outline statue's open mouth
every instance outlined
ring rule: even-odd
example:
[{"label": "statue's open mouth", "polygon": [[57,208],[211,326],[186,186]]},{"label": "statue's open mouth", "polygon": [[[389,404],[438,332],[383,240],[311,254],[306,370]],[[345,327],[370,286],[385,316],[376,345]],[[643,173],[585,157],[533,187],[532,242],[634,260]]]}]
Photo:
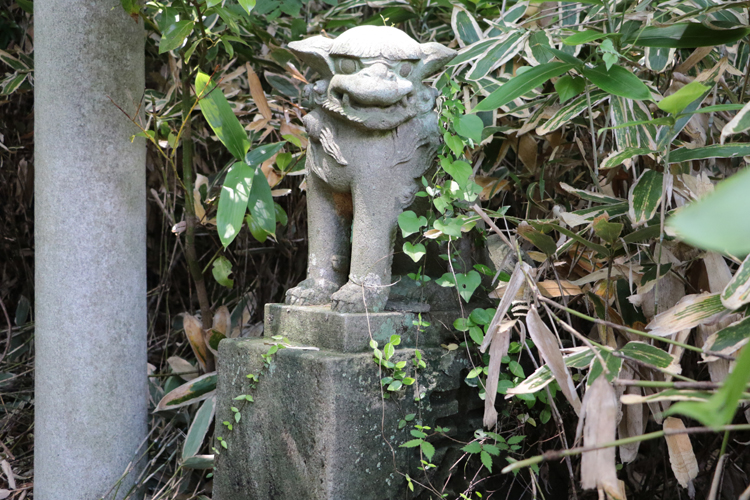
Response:
[{"label": "statue's open mouth", "polygon": [[346,92],[333,90],[329,92],[327,101],[322,106],[356,123],[361,123],[368,128],[383,129],[394,128],[417,114],[414,94],[405,95],[395,102],[389,103],[378,102],[374,99],[367,102],[358,99]]}]

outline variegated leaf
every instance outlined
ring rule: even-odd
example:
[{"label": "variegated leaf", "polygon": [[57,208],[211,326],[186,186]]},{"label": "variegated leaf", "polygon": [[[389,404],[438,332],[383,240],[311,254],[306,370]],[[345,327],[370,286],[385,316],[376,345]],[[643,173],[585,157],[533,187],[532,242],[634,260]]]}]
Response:
[{"label": "variegated leaf", "polygon": [[467,79],[475,81],[485,77],[493,70],[504,64],[521,51],[529,34],[521,29],[502,36],[498,38],[496,42],[488,47],[476,60],[473,64],[473,67],[467,75]]},{"label": "variegated leaf", "polygon": [[[545,364],[536,370],[517,386],[508,389],[506,398],[519,394],[527,394],[534,393],[545,388],[550,383],[555,379],[548,365]],[[588,367],[594,357],[594,353],[587,347],[580,347],[569,350],[573,353],[562,356],[565,363],[568,368],[584,369]]]},{"label": "variegated leaf", "polygon": [[732,135],[741,133],[750,130],[750,102],[748,102],[735,116],[732,120],[723,127],[721,134],[721,143],[724,144],[726,138]]},{"label": "variegated leaf", "polygon": [[679,364],[672,355],[657,347],[640,341],[630,341],[618,351],[628,358],[660,368],[674,374],[678,374],[682,371]]},{"label": "variegated leaf", "polygon": [[657,73],[663,73],[670,65],[674,61],[674,57],[676,49],[651,47],[646,47],[645,54],[646,65],[648,69]]},{"label": "variegated leaf", "polygon": [[663,401],[707,401],[712,395],[705,391],[678,389],[668,389],[647,396],[643,396],[635,394],[623,394],[620,399],[623,404],[628,405],[647,403],[653,403]]},{"label": "variegated leaf", "polygon": [[733,323],[717,332],[710,335],[706,340],[703,347],[704,353],[716,352],[728,355],[732,354],[747,344],[750,339],[750,316],[739,321]]},{"label": "variegated leaf", "polygon": [[637,227],[644,224],[654,216],[662,201],[661,197],[662,191],[663,173],[652,170],[645,170],[643,173],[630,188],[628,197],[629,203],[629,208],[628,215],[633,225]]},{"label": "variegated leaf", "polygon": [[719,294],[704,293],[697,295],[685,295],[676,305],[654,317],[647,327],[653,335],[666,336],[683,330],[690,329],[698,325],[708,323],[728,312],[721,302]]},{"label": "variegated leaf", "polygon": [[[568,123],[579,115],[588,108],[587,96],[584,94],[574,99],[559,110],[543,125],[537,128],[537,135],[545,135]],[[606,92],[600,91],[595,91],[590,93],[591,105],[596,106],[605,100],[610,96]]]},{"label": "variegated leaf", "polygon": [[600,170],[605,170],[613,168],[623,164],[629,169],[632,164],[632,157],[652,154],[655,152],[648,148],[626,148],[628,149],[613,152],[603,160],[599,166]]},{"label": "variegated leaf", "polygon": [[743,262],[721,294],[721,300],[723,305],[728,309],[735,310],[744,305],[750,302],[750,254]]}]

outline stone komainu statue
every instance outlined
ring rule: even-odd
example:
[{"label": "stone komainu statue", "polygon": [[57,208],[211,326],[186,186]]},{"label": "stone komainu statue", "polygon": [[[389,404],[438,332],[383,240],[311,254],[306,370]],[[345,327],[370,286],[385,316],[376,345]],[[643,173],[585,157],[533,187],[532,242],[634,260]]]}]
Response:
[{"label": "stone komainu statue", "polygon": [[402,31],[391,27],[362,26],[347,31],[335,39],[316,36],[289,44],[288,48],[323,77],[307,88],[314,108],[303,120],[310,139],[306,162],[309,247],[308,278],[287,292],[287,303],[298,305],[332,304],[334,312],[382,311],[388,298],[398,215],[411,204],[419,187],[418,180],[431,165],[441,138],[434,106],[437,92],[421,82],[442,68],[456,53],[437,43],[418,43]]}]

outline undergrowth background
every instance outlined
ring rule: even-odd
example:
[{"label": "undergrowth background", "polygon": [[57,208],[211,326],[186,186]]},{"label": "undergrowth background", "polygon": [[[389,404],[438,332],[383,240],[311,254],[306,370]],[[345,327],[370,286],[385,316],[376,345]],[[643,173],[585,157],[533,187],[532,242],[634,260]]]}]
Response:
[{"label": "undergrowth background", "polygon": [[[323,32],[332,36],[361,23],[396,25],[420,42],[438,41],[460,52],[437,81],[445,143],[436,172],[422,192],[434,207],[427,218],[399,221],[410,246],[399,249],[417,261],[428,240],[448,241],[447,252],[458,263],[460,250],[488,251],[494,266],[465,266],[457,273],[431,277],[447,287],[459,285],[463,299],[492,297],[495,308],[467,308],[448,353],[467,345],[477,368],[466,374],[465,391],[498,393],[473,441],[457,443],[431,436],[424,440],[462,451],[443,484],[431,484],[435,498],[505,498],[512,492],[528,498],[596,498],[596,492],[616,498],[738,498],[750,482],[747,439],[744,414],[733,411],[748,381],[741,369],[733,381],[740,394],[717,390],[750,335],[746,322],[748,247],[721,237],[746,231],[744,196],[725,190],[730,212],[711,211],[707,225],[665,224],[670,212],[713,191],[714,185],[747,165],[748,64],[748,3],[707,0],[546,2],[351,1],[184,1],[136,3],[124,0],[123,5],[148,31],[144,131],[151,140],[147,156],[149,355],[153,409],[173,391],[212,372],[211,342],[204,342],[205,329],[229,336],[261,336],[263,304],[283,301],[284,292],[304,278],[307,251],[304,176],[303,87],[316,76],[284,48],[288,42]],[[18,0],[0,9],[0,205],[0,448],[2,498],[33,498],[33,4]],[[151,499],[211,498],[210,470],[184,467],[194,456],[192,467],[209,467],[211,420],[201,403],[152,414],[147,469],[142,478]],[[254,158],[273,195],[275,219],[260,221],[253,211],[228,241],[218,202],[234,156],[191,103],[198,69],[219,84],[219,89],[247,134],[250,153],[274,143],[273,155]],[[616,457],[604,454],[589,462],[540,453],[578,446],[580,399],[586,412],[583,446],[627,438]],[[693,431],[688,442],[655,436],[637,446],[641,435],[680,425],[662,415],[674,401],[701,403],[678,410],[687,427],[721,427],[724,433]],[[501,474],[502,466],[532,458],[532,468]],[[194,150],[188,173],[183,164],[187,142]],[[184,110],[190,111],[191,127],[183,128]]]}]

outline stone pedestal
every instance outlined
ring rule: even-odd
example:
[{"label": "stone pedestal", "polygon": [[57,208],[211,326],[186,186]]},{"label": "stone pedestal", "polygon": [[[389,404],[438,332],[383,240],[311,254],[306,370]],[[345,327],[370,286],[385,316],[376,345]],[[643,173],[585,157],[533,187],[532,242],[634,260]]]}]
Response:
[{"label": "stone pedestal", "polygon": [[[284,499],[307,500],[389,500],[414,497],[406,487],[405,473],[413,478],[422,477],[419,449],[398,447],[412,438],[413,422],[399,430],[398,422],[412,412],[426,425],[434,426],[440,417],[448,417],[460,411],[455,395],[467,366],[464,357],[450,354],[438,345],[453,338],[451,330],[440,324],[441,315],[456,317],[447,313],[423,314],[423,319],[432,323],[426,331],[419,332],[413,323],[417,318],[413,313],[338,314],[325,307],[300,307],[271,304],[266,307],[266,337],[258,339],[230,339],[220,342],[219,354],[216,434],[226,440],[227,450],[217,443],[218,454],[214,488],[214,500],[267,500]],[[417,383],[383,400],[380,379],[390,374],[381,371],[373,360],[368,331],[383,346],[394,333],[403,339],[391,360],[407,362],[407,374],[412,377],[415,345],[428,366],[417,373]],[[288,348],[279,349],[267,368],[262,357],[275,341],[271,336],[282,336],[288,339]],[[240,394],[250,394],[255,402],[233,401]],[[252,381],[245,376],[262,372],[260,379],[251,389]],[[438,444],[433,462],[438,463],[444,451]],[[240,410],[242,420],[235,424],[233,406]],[[234,423],[232,432],[223,424],[224,420]],[[422,394],[420,403],[415,402],[415,394]]]}]

